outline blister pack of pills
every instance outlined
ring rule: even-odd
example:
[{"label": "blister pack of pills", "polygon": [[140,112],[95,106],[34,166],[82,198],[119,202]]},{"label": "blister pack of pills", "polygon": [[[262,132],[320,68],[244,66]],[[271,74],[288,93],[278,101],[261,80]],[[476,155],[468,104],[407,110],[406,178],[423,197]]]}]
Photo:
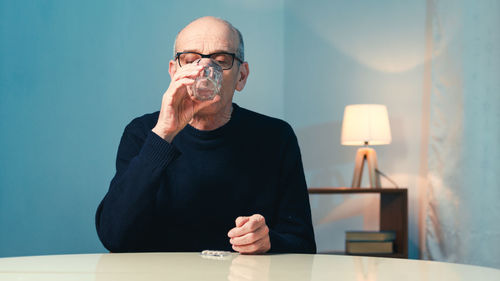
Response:
[{"label": "blister pack of pills", "polygon": [[222,259],[223,259],[230,256],[231,254],[231,252],[227,251],[209,250],[204,250],[199,254],[203,257],[207,258]]}]

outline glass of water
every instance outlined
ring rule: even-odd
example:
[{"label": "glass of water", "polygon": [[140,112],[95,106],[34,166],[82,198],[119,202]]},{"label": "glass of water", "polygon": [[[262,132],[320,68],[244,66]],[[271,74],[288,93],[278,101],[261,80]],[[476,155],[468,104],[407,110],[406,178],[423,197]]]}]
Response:
[{"label": "glass of water", "polygon": [[222,68],[216,63],[210,59],[199,60],[193,63],[204,66],[204,68],[196,79],[191,89],[194,97],[198,100],[202,101],[211,100],[220,92],[222,81]]}]

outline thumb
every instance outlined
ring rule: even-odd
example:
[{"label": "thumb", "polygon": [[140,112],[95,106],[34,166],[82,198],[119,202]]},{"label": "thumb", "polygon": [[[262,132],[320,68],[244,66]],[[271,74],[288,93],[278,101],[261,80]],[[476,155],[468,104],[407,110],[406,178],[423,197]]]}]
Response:
[{"label": "thumb", "polygon": [[240,227],[244,225],[245,223],[249,221],[250,217],[241,216],[237,218],[235,222],[236,223],[236,227]]}]

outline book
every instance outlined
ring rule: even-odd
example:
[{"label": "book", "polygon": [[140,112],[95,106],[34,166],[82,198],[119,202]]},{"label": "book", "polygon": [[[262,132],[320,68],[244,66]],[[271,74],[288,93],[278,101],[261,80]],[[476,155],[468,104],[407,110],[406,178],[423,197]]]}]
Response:
[{"label": "book", "polygon": [[376,242],[387,241],[391,241],[395,240],[397,234],[393,231],[347,231],[346,234],[346,241],[372,241]]},{"label": "book", "polygon": [[358,242],[346,241],[346,253],[349,254],[393,254],[393,241],[375,242]]}]

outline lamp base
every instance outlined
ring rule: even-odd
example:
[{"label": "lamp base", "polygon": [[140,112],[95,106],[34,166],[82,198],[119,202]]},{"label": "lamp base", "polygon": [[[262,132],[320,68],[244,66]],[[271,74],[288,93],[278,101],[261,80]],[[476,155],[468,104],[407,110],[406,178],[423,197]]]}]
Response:
[{"label": "lamp base", "polygon": [[375,171],[378,169],[377,158],[376,153],[374,149],[369,147],[362,147],[357,150],[355,161],[355,167],[354,171],[352,184],[351,188],[360,188],[364,165],[366,160],[368,165],[370,188],[379,188],[381,187],[379,174]]}]

